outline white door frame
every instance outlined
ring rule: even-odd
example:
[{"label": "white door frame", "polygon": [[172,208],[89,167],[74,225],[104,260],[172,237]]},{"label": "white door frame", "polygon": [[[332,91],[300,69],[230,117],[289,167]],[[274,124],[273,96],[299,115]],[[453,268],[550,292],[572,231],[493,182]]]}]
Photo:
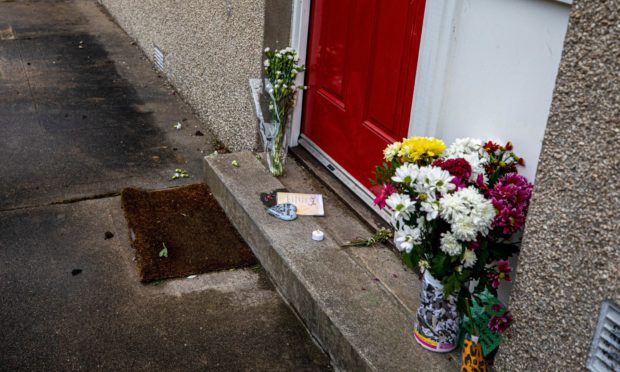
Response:
[{"label": "white door frame", "polygon": [[[295,49],[299,54],[301,63],[307,64],[307,46],[309,34],[310,8],[311,0],[293,0],[293,7],[291,27],[291,47]],[[290,141],[290,146],[296,146],[301,133],[302,112],[304,95],[304,91],[298,91],[298,101],[293,112],[291,136]],[[296,85],[302,85],[305,80],[305,71],[297,75]]]}]

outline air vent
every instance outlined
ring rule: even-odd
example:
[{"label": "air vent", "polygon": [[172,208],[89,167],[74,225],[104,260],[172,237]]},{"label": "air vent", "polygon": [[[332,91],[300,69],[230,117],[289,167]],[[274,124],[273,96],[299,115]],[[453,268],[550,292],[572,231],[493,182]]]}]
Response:
[{"label": "air vent", "polygon": [[158,70],[163,71],[164,69],[164,56],[163,52],[159,47],[155,46],[154,45],[153,52],[153,61],[155,65]]},{"label": "air vent", "polygon": [[620,371],[620,310],[618,306],[610,301],[604,301],[601,310],[587,364],[588,371],[597,372],[613,372]]}]

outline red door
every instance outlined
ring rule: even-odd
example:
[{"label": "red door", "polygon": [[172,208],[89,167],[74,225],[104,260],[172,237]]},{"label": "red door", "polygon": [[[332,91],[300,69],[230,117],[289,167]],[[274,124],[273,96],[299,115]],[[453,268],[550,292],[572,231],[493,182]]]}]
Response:
[{"label": "red door", "polygon": [[382,151],[387,144],[407,136],[414,84],[425,0],[312,0],[307,77],[308,88],[304,100],[303,134],[312,141],[365,186],[369,187],[368,178],[372,176],[372,169],[382,161]]}]

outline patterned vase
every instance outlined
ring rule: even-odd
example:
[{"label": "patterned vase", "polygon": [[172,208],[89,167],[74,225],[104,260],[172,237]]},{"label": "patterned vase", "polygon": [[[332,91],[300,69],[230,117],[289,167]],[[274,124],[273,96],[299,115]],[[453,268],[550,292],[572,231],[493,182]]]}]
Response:
[{"label": "patterned vase", "polygon": [[486,362],[483,356],[482,351],[481,345],[478,341],[478,337],[474,336],[471,336],[471,339],[467,338],[464,339],[463,349],[462,354],[462,363],[461,372],[487,372],[487,367]]},{"label": "patterned vase", "polygon": [[420,295],[420,303],[416,315],[416,322],[414,332],[415,338],[420,345],[426,349],[437,352],[449,352],[456,348],[458,339],[460,324],[460,317],[457,308],[457,294],[451,294],[446,298],[444,298],[443,289],[443,285],[431,275],[428,269],[423,276],[422,287]]}]

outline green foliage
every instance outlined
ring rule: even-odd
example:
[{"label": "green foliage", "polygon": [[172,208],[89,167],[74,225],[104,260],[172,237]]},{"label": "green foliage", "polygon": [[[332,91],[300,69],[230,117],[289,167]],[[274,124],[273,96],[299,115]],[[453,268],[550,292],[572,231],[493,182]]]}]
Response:
[{"label": "green foliage", "polygon": [[461,346],[466,335],[471,333],[472,328],[479,336],[479,342],[481,343],[483,354],[485,357],[498,347],[501,342],[501,334],[491,331],[488,326],[491,317],[503,315],[507,310],[504,306],[499,312],[492,309],[493,305],[501,303],[497,297],[490,292],[486,290],[473,296],[474,300],[471,307],[471,318],[465,315],[461,324],[461,330],[459,342]]},{"label": "green foliage", "polygon": [[390,162],[383,161],[380,166],[375,166],[373,173],[375,178],[369,178],[370,183],[374,185],[381,185],[387,183],[391,181],[391,177],[394,175],[395,171],[401,164],[399,160],[395,158]]},{"label": "green foliage", "polygon": [[178,169],[175,169],[175,173],[171,176],[170,180],[175,180],[181,178],[189,178],[190,176],[188,172],[188,171],[185,170],[180,168],[176,168]]},{"label": "green foliage", "polygon": [[160,250],[159,255],[160,258],[168,258],[168,249],[165,243],[162,243],[163,247],[164,248]]},{"label": "green foliage", "polygon": [[519,251],[519,247],[517,244],[513,244],[498,242],[491,242],[490,245],[490,252],[489,257],[493,260],[506,260],[515,254]]},{"label": "green foliage", "polygon": [[364,239],[355,239],[345,244],[341,245],[341,247],[361,246],[370,247],[376,244],[385,242],[393,236],[393,234],[391,230],[384,228],[379,228],[375,233],[368,238]]},{"label": "green foliage", "polygon": [[412,269],[414,269],[416,266],[413,261],[412,258],[411,253],[403,252],[401,252],[401,257],[404,264],[408,267]]},{"label": "green foliage", "polygon": [[[438,278],[444,278],[449,271],[449,257],[443,253],[439,253],[433,257],[430,263],[430,270],[433,277]],[[444,281],[443,285],[448,285],[448,283]]]}]

